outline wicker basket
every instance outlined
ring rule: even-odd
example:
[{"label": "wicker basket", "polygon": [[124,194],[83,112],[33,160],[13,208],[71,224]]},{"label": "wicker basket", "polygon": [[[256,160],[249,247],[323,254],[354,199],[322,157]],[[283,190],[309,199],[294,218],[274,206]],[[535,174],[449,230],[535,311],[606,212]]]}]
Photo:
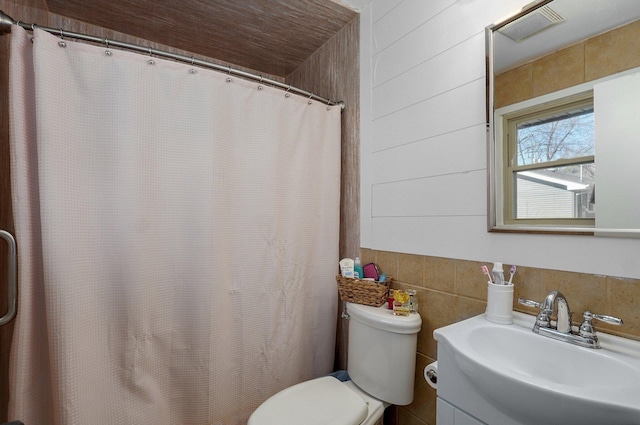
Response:
[{"label": "wicker basket", "polygon": [[389,278],[383,283],[343,277],[337,274],[336,279],[341,300],[360,304],[378,307],[386,303],[388,299],[389,287],[391,278]]}]

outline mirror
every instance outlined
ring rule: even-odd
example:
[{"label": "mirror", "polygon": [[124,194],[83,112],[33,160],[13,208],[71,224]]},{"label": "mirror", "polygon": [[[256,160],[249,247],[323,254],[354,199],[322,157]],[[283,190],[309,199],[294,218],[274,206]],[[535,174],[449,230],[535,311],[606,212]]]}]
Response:
[{"label": "mirror", "polygon": [[[487,47],[488,198],[488,231],[589,234],[640,237],[640,190],[636,183],[640,178],[640,144],[637,139],[640,129],[640,96],[634,95],[640,87],[640,7],[638,0],[540,0],[508,19],[486,28]],[[598,189],[597,203],[595,193],[596,185]]]}]

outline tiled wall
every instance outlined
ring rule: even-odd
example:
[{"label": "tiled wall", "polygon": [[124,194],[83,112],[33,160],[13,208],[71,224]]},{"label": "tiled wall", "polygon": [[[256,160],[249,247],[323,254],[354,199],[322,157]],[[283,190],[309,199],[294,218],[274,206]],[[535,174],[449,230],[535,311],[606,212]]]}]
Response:
[{"label": "tiled wall", "polygon": [[[341,181],[340,244],[339,248],[340,258],[348,257],[348,253],[357,252],[360,240],[359,223],[360,206],[358,189],[360,183],[359,166],[359,95],[358,48],[359,18],[355,18],[319,49],[293,73],[287,76],[285,82],[305,89],[315,93],[324,93],[329,98],[343,100],[347,105],[342,114],[342,128]],[[338,320],[336,342],[335,370],[346,369],[347,349],[343,341],[346,341],[348,329],[342,320]]]},{"label": "tiled wall", "polygon": [[[435,410],[436,392],[423,379],[423,368],[437,359],[437,344],[432,336],[435,329],[482,313],[486,310],[486,279],[481,270],[482,262],[470,261],[361,249],[362,262],[375,262],[383,272],[393,277],[392,288],[412,288],[418,290],[419,308],[423,323],[418,339],[414,401],[409,406],[388,408],[385,417],[385,425],[435,425]],[[596,323],[596,329],[634,339],[640,340],[640,280],[531,268],[518,265],[514,281],[514,310],[534,314],[537,310],[518,305],[516,299],[520,297],[541,301],[550,290],[559,290],[566,296],[573,313],[574,321],[580,321],[582,311],[589,310],[596,313],[616,316],[624,319],[624,326],[618,327]]]},{"label": "tiled wall", "polygon": [[640,20],[573,45],[536,60],[500,74],[495,78],[495,94],[494,103],[496,108],[508,105],[597,79],[609,75],[640,66],[640,57],[637,53],[640,48]]},{"label": "tiled wall", "polygon": [[359,44],[359,17],[356,17],[308,58],[299,68],[285,77],[285,82],[315,93],[320,93],[329,98],[344,101],[346,106],[342,113],[341,128],[342,134],[341,181],[340,244],[339,248],[340,258],[346,257],[360,248],[359,217],[360,212],[359,193],[360,180],[359,169],[360,148],[359,107],[359,64],[358,60]]}]

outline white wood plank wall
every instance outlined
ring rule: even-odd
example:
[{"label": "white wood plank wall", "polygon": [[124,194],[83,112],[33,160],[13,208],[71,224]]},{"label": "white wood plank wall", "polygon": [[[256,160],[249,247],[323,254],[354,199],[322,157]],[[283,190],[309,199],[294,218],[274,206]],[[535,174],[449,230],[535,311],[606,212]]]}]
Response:
[{"label": "white wood plank wall", "polygon": [[526,266],[636,278],[640,277],[640,243],[636,240],[613,238],[487,233],[487,203],[485,107],[485,27],[518,11],[531,0],[373,0],[361,10],[361,244],[364,248],[470,260],[495,261]]}]

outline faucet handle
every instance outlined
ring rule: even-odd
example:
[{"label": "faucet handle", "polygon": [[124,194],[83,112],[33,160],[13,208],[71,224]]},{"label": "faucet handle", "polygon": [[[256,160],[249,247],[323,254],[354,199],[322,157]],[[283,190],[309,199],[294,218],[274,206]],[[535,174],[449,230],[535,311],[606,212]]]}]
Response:
[{"label": "faucet handle", "polygon": [[623,324],[623,320],[619,318],[611,316],[605,315],[595,314],[588,311],[583,312],[583,317],[585,320],[590,319],[594,319],[615,325],[621,325]]},{"label": "faucet handle", "polygon": [[530,307],[538,308],[542,308],[542,304],[538,302],[531,300],[522,298],[518,298],[518,303]]},{"label": "faucet handle", "polygon": [[592,321],[593,319],[616,325],[623,325],[623,320],[619,318],[611,316],[591,313],[590,311],[585,311],[583,314],[584,322],[580,325],[579,330],[579,335],[585,337],[595,337],[596,333],[595,327],[593,326]]}]

